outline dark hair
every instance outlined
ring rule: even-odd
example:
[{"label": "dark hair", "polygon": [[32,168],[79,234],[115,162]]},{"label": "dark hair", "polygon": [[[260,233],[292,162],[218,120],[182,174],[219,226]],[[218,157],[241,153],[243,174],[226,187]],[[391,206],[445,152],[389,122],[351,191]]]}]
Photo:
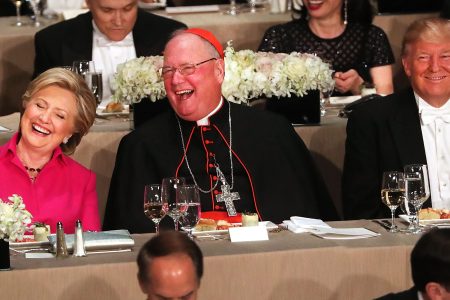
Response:
[{"label": "dark hair", "polygon": [[450,228],[442,229],[434,229],[423,235],[416,244],[411,254],[411,265],[413,282],[418,290],[424,292],[426,284],[430,282],[435,282],[444,286],[447,291],[450,291]]},{"label": "dark hair", "polygon": [[[341,13],[342,20],[344,20],[344,13],[345,1],[347,1],[347,7],[348,23],[360,23],[368,25],[371,24],[374,16],[373,9],[369,1],[370,0],[341,0],[343,1]],[[294,9],[293,14],[294,12],[294,18],[306,19],[309,17],[307,9],[304,6],[299,10]]]},{"label": "dark hair", "polygon": [[196,272],[197,279],[199,282],[203,274],[203,256],[201,251],[197,244],[190,239],[187,235],[176,231],[166,231],[158,234],[144,244],[140,250],[137,259],[138,269],[138,277],[141,282],[148,282],[152,279],[148,277],[148,268],[154,258],[177,254],[185,254],[190,257],[194,265]]}]

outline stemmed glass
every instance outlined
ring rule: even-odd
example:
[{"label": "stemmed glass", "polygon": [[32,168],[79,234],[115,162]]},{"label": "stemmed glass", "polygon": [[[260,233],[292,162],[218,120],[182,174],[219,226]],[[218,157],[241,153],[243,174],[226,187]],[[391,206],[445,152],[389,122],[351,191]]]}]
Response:
[{"label": "stemmed glass", "polygon": [[185,184],[185,177],[170,177],[168,178],[163,178],[161,188],[161,196],[163,200],[168,204],[168,209],[167,214],[173,219],[174,223],[175,230],[177,231],[179,230],[178,225],[179,220],[181,216],[181,212],[178,210],[177,203],[177,191],[181,186]]},{"label": "stemmed glass", "polygon": [[404,167],[405,179],[405,209],[409,209],[412,216],[410,224],[406,232],[411,233],[418,233],[423,232],[419,225],[419,215],[418,213],[425,201],[429,198],[430,194],[429,182],[427,166],[420,164],[412,164]]},{"label": "stemmed glass", "polygon": [[321,117],[325,116],[326,114],[326,106],[329,105],[330,101],[330,96],[332,93],[332,91],[322,91],[320,95],[320,109]]},{"label": "stemmed glass", "polygon": [[40,9],[39,8],[40,4],[40,0],[26,0],[29,2],[34,15],[34,26],[37,27],[41,26],[41,24],[39,20]]},{"label": "stemmed glass", "polygon": [[11,2],[15,5],[16,9],[16,21],[13,25],[19,27],[23,25],[22,21],[21,20],[21,15],[20,11],[22,3],[22,1],[20,0],[11,0]]},{"label": "stemmed glass", "polygon": [[250,13],[256,13],[256,0],[248,0],[248,1],[250,8]]},{"label": "stemmed glass", "polygon": [[159,224],[162,218],[165,216],[168,209],[167,204],[161,196],[161,184],[151,184],[149,185],[145,185],[144,192],[144,212],[147,217],[152,220],[155,225],[155,230],[157,235],[159,232]]},{"label": "stemmed glass", "polygon": [[237,0],[230,0],[230,6],[229,10],[226,11],[226,15],[227,14],[234,16],[238,14],[239,12],[237,8],[236,1]]},{"label": "stemmed glass", "polygon": [[103,95],[103,94],[102,73],[93,71],[94,72],[90,71],[85,73],[84,77],[87,84],[90,89],[94,95],[96,99],[96,102],[97,106],[101,103]]},{"label": "stemmed glass", "polygon": [[82,76],[83,77],[85,77],[86,73],[93,72],[95,72],[95,66],[93,61],[85,60],[77,60],[79,61],[74,61],[72,67],[72,71]]},{"label": "stemmed glass", "polygon": [[179,221],[182,226],[183,230],[187,231],[189,238],[193,239],[192,231],[199,221],[201,212],[200,198],[198,188],[194,185],[182,185],[177,191],[177,207],[181,214]]},{"label": "stemmed glass", "polygon": [[391,223],[390,232],[398,232],[397,226],[395,224],[395,211],[402,201],[403,201],[405,189],[405,178],[403,172],[392,171],[388,171],[383,173],[381,192],[381,198],[383,203],[389,207],[391,211]]}]

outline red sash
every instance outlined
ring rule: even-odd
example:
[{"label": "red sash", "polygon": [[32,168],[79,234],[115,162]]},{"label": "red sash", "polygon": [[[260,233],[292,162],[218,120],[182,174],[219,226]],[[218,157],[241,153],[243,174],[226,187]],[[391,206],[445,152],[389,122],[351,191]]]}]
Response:
[{"label": "red sash", "polygon": [[217,221],[218,220],[225,220],[230,223],[240,223],[242,222],[242,218],[241,213],[239,213],[235,216],[228,216],[228,213],[225,211],[205,211],[207,212],[202,211],[201,214],[201,218],[212,219]]}]

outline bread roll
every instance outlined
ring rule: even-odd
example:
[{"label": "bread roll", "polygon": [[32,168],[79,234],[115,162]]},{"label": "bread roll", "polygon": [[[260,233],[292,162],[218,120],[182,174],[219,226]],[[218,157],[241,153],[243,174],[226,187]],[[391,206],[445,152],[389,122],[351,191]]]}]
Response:
[{"label": "bread roll", "polygon": [[104,111],[104,112],[108,113],[121,112],[124,110],[124,107],[122,103],[113,102],[109,102],[106,107]]},{"label": "bread roll", "polygon": [[421,209],[419,212],[419,219],[422,220],[440,219],[441,217],[441,213],[439,210],[431,208],[424,208],[426,209]]}]

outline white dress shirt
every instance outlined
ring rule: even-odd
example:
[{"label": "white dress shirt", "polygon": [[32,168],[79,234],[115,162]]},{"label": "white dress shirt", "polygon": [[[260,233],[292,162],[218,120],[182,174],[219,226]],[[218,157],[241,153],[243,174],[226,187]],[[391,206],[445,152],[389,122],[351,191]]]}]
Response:
[{"label": "white dress shirt", "polygon": [[103,94],[101,106],[105,106],[110,100],[112,94],[111,85],[112,79],[118,65],[129,60],[136,58],[136,52],[134,44],[132,32],[131,32],[121,41],[117,41],[117,42],[109,40],[104,34],[100,32],[94,21],[92,21],[94,30],[93,31],[93,40],[92,59],[95,65],[96,71],[102,73],[103,85]]},{"label": "white dress shirt", "polygon": [[437,209],[444,208],[450,208],[450,101],[447,101],[442,107],[438,108],[433,107],[415,93],[415,95],[421,121],[421,127],[429,175],[431,197],[432,199],[432,207]]}]

